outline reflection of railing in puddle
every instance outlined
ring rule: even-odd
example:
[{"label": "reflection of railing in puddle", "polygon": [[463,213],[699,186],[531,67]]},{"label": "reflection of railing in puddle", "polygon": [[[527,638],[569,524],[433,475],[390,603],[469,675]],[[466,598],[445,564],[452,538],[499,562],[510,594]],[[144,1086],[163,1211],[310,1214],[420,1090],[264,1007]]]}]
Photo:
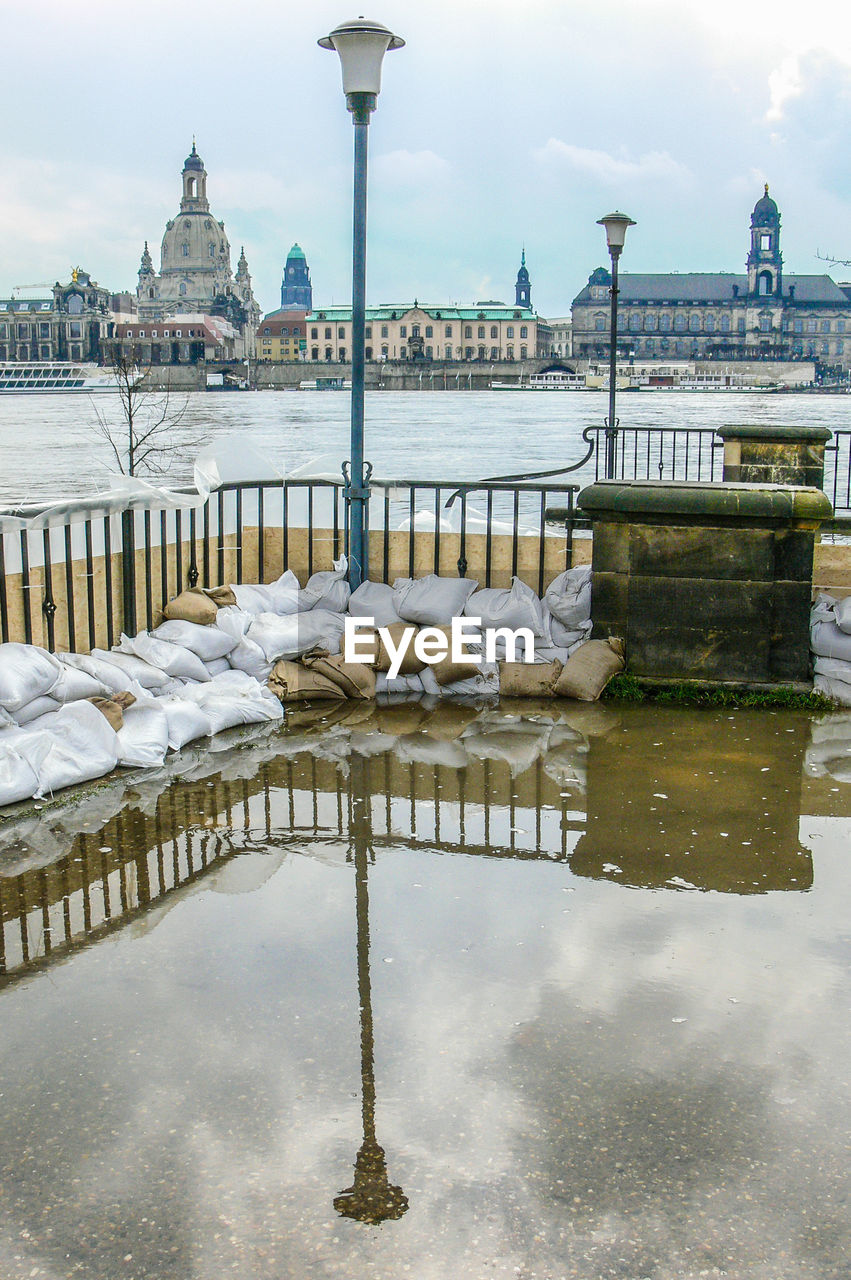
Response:
[{"label": "reflection of railing in puddle", "polygon": [[810,729],[805,717],[740,714],[732,731],[723,716],[639,708],[557,710],[516,706],[509,712],[441,708],[431,719],[420,707],[361,708],[344,722],[331,710],[301,724],[294,714],[287,734],[266,736],[259,751],[199,756],[199,766],[174,780],[167,775],[93,797],[91,804],[49,811],[0,827],[0,971],[2,983],[60,957],[162,904],[243,853],[296,852],[335,862],[348,857],[353,787],[368,795],[372,846],[567,863],[573,874],[638,887],[694,888],[739,893],[807,889],[813,880],[812,857],[798,842],[802,761]]}]

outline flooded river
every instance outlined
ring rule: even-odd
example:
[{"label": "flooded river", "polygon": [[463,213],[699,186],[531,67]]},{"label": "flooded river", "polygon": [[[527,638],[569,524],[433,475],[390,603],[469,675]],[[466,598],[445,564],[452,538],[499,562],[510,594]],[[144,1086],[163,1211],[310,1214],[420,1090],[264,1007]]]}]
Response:
[{"label": "flooded river", "polygon": [[161,775],[127,777],[0,827],[3,972],[0,981],[0,1274],[4,1280],[367,1277],[384,1280],[734,1277],[738,1280],[837,1280],[848,1275],[851,764],[851,717],[546,703],[490,710],[409,705],[297,713],[216,753],[187,749]]}]

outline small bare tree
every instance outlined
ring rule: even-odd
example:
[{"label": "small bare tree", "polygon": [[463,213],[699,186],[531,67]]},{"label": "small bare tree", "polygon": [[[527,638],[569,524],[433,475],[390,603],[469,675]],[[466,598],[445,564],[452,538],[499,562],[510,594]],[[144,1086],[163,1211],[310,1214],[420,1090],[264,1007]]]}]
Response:
[{"label": "small bare tree", "polygon": [[174,433],[185,417],[188,406],[188,396],[183,396],[180,404],[174,405],[170,388],[160,391],[152,386],[151,365],[141,366],[116,344],[110,350],[107,365],[113,377],[120,407],[119,421],[114,421],[93,402],[96,433],[109,445],[121,474],[159,478],[166,476],[180,457],[197,450],[206,442],[205,434],[188,435],[182,431],[177,439]]}]

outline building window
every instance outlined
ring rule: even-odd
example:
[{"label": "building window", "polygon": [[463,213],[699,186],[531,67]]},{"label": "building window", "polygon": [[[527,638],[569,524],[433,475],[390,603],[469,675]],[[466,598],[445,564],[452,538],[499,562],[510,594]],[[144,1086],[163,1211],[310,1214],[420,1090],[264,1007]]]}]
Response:
[{"label": "building window", "polygon": [[325,353],[325,360],[330,362],[332,358],[331,348],[326,348]]},{"label": "building window", "polygon": [[641,326],[641,316],[639,312],[630,313],[629,320],[629,329],[634,332],[640,330]]},{"label": "building window", "polygon": [[477,335],[480,340],[485,337],[485,325],[478,325],[478,331]]},{"label": "building window", "polygon": [[332,337],[332,330],[330,327],[326,327],[324,334],[326,340],[330,340]]},{"label": "building window", "polygon": [[720,326],[722,333],[729,333],[731,328],[731,318],[729,314],[725,313],[721,315]]},{"label": "building window", "polygon": [[769,251],[771,247],[771,235],[763,232],[760,236],[760,249],[763,251]]},{"label": "building window", "polygon": [[514,326],[510,325],[506,328],[506,334],[507,338],[514,339]]},{"label": "building window", "polygon": [[182,251],[182,255],[185,257],[189,257],[189,245],[187,242],[183,242],[181,247]]},{"label": "building window", "polygon": [[520,351],[520,356],[521,360],[527,359],[527,346],[521,346]]},{"label": "building window", "polygon": [[382,345],[381,352],[382,358],[385,359],[387,358],[389,353],[389,349],[386,344]]},{"label": "building window", "polygon": [[761,314],[759,318],[759,326],[760,332],[766,333],[771,331],[772,324],[771,323],[771,316],[767,314]]},{"label": "building window", "polygon": [[210,242],[208,246],[209,255],[211,258],[215,256],[215,252],[216,252],[214,243]]},{"label": "building window", "polygon": [[606,325],[605,317],[601,315],[595,316],[594,325],[595,331],[601,332],[605,331]]},{"label": "building window", "polygon": [[690,332],[696,333],[701,331],[701,319],[700,315],[696,313],[692,313],[689,318],[689,328]]},{"label": "building window", "polygon": [[289,331],[288,326],[283,326],[281,331],[283,335],[288,335]]},{"label": "building window", "polygon": [[381,337],[386,339],[389,335],[388,327],[386,324],[381,326]]},{"label": "building window", "polygon": [[433,358],[433,350],[432,346],[426,346],[426,358],[430,360]]},{"label": "building window", "polygon": [[411,336],[414,337],[420,337],[420,325],[415,323],[412,327]]},{"label": "building window", "polygon": [[407,338],[407,325],[400,325],[400,338]]},{"label": "building window", "polygon": [[495,346],[491,348],[491,360],[495,361],[499,359],[499,348]]},{"label": "building window", "polygon": [[50,349],[49,345],[42,345],[40,351],[42,360],[46,360],[50,358]]},{"label": "building window", "polygon": [[407,358],[407,354],[406,347],[402,346],[400,349],[400,358],[404,360]]},{"label": "building window", "polygon": [[492,325],[490,331],[490,335],[491,339],[497,339],[499,335],[498,332],[498,328],[496,325]]},{"label": "building window", "polygon": [[472,326],[466,325],[464,331],[464,335],[466,339],[472,338]]},{"label": "building window", "polygon": [[425,329],[425,338],[433,338],[433,326],[427,325]]},{"label": "building window", "polygon": [[674,328],[676,332],[684,332],[686,328],[686,316],[682,313],[676,313],[674,320]]},{"label": "building window", "polygon": [[69,322],[69,336],[72,338],[82,338],[82,326],[79,321]]},{"label": "building window", "polygon": [[452,334],[452,325],[445,325],[444,333],[446,338],[450,338],[451,340]]},{"label": "building window", "polygon": [[265,327],[263,331],[264,335],[270,335],[271,333],[271,328],[269,327]]},{"label": "building window", "polygon": [[478,346],[478,360],[482,361],[486,359],[486,350],[484,346]]},{"label": "building window", "polygon": [[715,333],[715,317],[712,315],[706,315],[704,322],[704,330],[708,333]]},{"label": "building window", "polygon": [[522,339],[528,337],[528,327],[524,325],[520,327],[520,338]]},{"label": "building window", "polygon": [[318,347],[313,347],[311,350],[311,360],[316,362],[319,358],[319,351]]},{"label": "building window", "polygon": [[20,322],[17,326],[17,335],[19,339],[26,339],[29,335],[29,326]]},{"label": "building window", "polygon": [[182,281],[179,287],[179,292],[180,296],[185,296],[187,292],[187,285]]},{"label": "building window", "polygon": [[465,347],[465,351],[464,358],[467,360],[472,360],[473,356],[473,351],[472,347],[467,346],[469,347]]},{"label": "building window", "polygon": [[506,354],[509,361],[514,361],[514,350],[513,346],[508,346]]},{"label": "building window", "polygon": [[815,319],[808,319],[807,321],[806,332],[812,334],[817,332],[817,323]]},{"label": "building window", "polygon": [[311,339],[318,339],[318,328],[312,326],[311,331]]},{"label": "building window", "polygon": [[50,328],[49,323],[41,323],[39,326],[39,336],[42,338],[50,338]]},{"label": "building window", "polygon": [[670,314],[665,313],[660,316],[660,329],[664,332],[670,332],[671,328],[671,318]]},{"label": "building window", "polygon": [[[372,335],[372,330],[371,326],[365,326],[365,337],[371,339]],[[294,334],[298,332],[295,328],[293,331]]]},{"label": "building window", "polygon": [[345,328],[342,326],[338,326],[337,335],[338,339],[345,339]]},{"label": "building window", "polygon": [[446,344],[444,352],[444,360],[452,360],[452,349],[451,344]]},{"label": "building window", "polygon": [[137,335],[141,338],[145,338],[146,334],[144,330],[140,328],[139,333],[139,335]]},{"label": "building window", "polygon": [[803,334],[803,320],[800,318],[795,318],[794,323],[794,332],[797,334]]},{"label": "building window", "polygon": [[822,333],[831,333],[831,325],[829,320],[822,321]]},{"label": "building window", "polygon": [[738,316],[737,319],[737,332],[742,335],[744,335],[746,331],[746,321],[744,316]]},{"label": "building window", "polygon": [[657,318],[655,313],[650,312],[645,317],[645,329],[648,331],[655,331],[657,327]]}]

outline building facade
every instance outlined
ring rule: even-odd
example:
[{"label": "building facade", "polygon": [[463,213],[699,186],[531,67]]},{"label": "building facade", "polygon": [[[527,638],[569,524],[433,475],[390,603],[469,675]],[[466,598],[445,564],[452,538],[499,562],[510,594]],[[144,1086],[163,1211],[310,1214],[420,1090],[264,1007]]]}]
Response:
[{"label": "building facade", "polygon": [[[815,360],[822,370],[847,371],[851,365],[851,297],[827,275],[785,274],[780,246],[780,213],[766,186],[751,215],[746,274],[719,273],[619,274],[618,353],[623,358],[746,361],[773,360]],[[609,355],[610,301],[610,273],[599,266],[572,304],[572,353],[575,358],[602,360]]]},{"label": "building facade", "polygon": [[[491,362],[525,360],[537,356],[538,318],[530,308],[511,307],[499,302],[486,301],[470,307],[420,305],[416,299],[413,304],[386,305],[366,309],[365,332],[365,356],[368,361],[470,361]],[[347,362],[351,360],[351,308],[334,307],[317,310],[307,316],[307,354],[310,361]]]},{"label": "building facade", "polygon": [[134,322],[117,324],[114,339],[117,350],[126,358],[142,367],[166,365],[195,364],[201,361],[228,362],[243,358],[240,334],[224,317],[201,314],[183,313],[178,316],[163,320],[143,321],[138,316]]},{"label": "building facade", "polygon": [[264,317],[258,328],[256,338],[256,360],[260,363],[292,362],[307,359],[307,311],[283,308]]},{"label": "building facade", "polygon": [[281,289],[281,310],[311,311],[312,307],[312,287],[309,270],[304,252],[296,242],[290,250],[285,265]]},{"label": "building facade", "polygon": [[63,285],[57,282],[51,287],[22,288],[13,291],[12,297],[0,300],[0,360],[21,362],[66,361],[99,362],[104,342],[112,333],[111,295],[80,268],[75,268],[68,283]]},{"label": "building facade", "polygon": [[159,273],[155,269],[146,241],[138,274],[137,305],[139,320],[148,324],[178,315],[217,315],[227,320],[238,332],[242,356],[254,355],[254,336],[261,314],[254,297],[251,278],[243,249],[234,275],[231,266],[231,252],[223,221],[216,219],[211,211],[206,189],[207,173],[193,141],[192,151],[185,161],[182,173],[182,192],[179,213],[167,222],[161,244]]}]

